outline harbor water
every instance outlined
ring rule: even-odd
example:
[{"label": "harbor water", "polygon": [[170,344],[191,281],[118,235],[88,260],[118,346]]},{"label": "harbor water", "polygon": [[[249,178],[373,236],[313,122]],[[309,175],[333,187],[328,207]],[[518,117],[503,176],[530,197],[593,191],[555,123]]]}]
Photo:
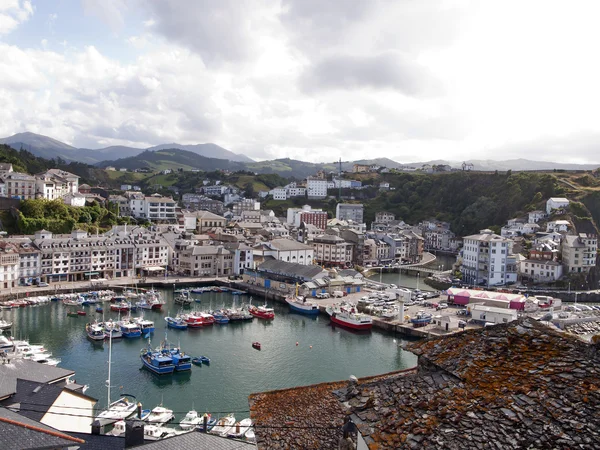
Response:
[{"label": "harbor water", "polygon": [[[181,308],[173,303],[173,289],[160,291],[167,303],[162,312],[144,311],[144,317],[154,321],[156,329],[151,336],[151,345],[156,348],[164,338],[192,356],[206,355],[211,359],[210,365],[194,366],[191,373],[158,376],[141,367],[140,349],[148,344],[145,338],[121,339],[112,341],[111,401],[123,393],[133,395],[148,409],[161,403],[174,411],[178,421],[193,407],[198,411],[221,415],[232,412],[241,418],[249,416],[247,398],[251,393],[345,379],[352,375],[364,377],[416,366],[416,356],[400,349],[401,337],[374,331],[364,335],[331,325],[328,316],[309,317],[289,312],[287,305],[275,304],[276,318],[270,322],[256,318],[250,322],[236,322],[223,325],[216,324],[198,329],[179,330],[167,329],[164,319],[168,314],[175,315]],[[81,308],[87,312],[87,316],[67,317],[67,308],[58,301],[40,305],[2,311],[2,316],[13,323],[13,337],[29,340],[33,344],[43,344],[56,357],[61,359],[60,367],[74,370],[77,383],[90,385],[87,394],[97,398],[99,407],[104,408],[107,403],[108,355],[109,341],[96,343],[86,339],[85,324],[95,319],[102,320],[102,314],[95,313],[95,305]],[[193,296],[202,302],[193,304],[191,309],[206,310],[232,306],[233,302],[249,301],[249,296],[235,296],[230,293],[211,292]],[[118,313],[109,311],[109,304],[104,302],[104,319],[118,319]],[[262,343],[262,351],[251,348],[254,341]],[[263,304],[264,300],[255,298],[252,304]]]}]

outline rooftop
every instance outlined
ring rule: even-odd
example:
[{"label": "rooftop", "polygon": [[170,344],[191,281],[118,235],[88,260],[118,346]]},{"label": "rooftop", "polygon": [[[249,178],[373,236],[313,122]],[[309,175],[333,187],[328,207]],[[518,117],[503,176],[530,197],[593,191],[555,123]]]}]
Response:
[{"label": "rooftop", "polygon": [[522,319],[513,322],[412,343],[406,346],[420,357],[417,369],[347,382],[327,383],[284,391],[267,392],[250,396],[251,417],[256,421],[258,448],[336,448],[344,417],[349,416],[357,426],[370,449],[455,449],[476,448],[480,449],[569,448],[591,449],[600,447],[600,417],[597,413],[600,402],[598,379],[600,372],[600,354],[598,345],[588,344],[574,337],[560,333],[542,323],[528,319]]}]

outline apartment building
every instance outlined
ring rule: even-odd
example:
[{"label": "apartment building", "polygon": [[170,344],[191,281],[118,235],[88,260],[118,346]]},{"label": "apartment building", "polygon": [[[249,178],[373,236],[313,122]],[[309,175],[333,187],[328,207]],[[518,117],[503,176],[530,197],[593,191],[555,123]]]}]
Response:
[{"label": "apartment building", "polygon": [[336,206],[336,219],[341,220],[351,220],[357,223],[363,223],[363,216],[364,208],[363,204],[338,203]]},{"label": "apartment building", "polygon": [[16,245],[5,240],[0,240],[0,286],[4,289],[9,289],[18,286],[20,258],[18,248]]},{"label": "apartment building", "polygon": [[340,237],[333,235],[324,235],[324,234],[314,238],[314,239],[311,243],[314,250],[314,259],[317,264],[332,267],[340,267],[344,268],[350,266],[352,263],[353,251],[353,244],[347,242]]},{"label": "apartment building", "polygon": [[204,276],[225,277],[234,274],[234,254],[221,245],[195,245],[188,242],[178,242],[175,248],[178,264],[175,268],[176,271],[188,276],[200,277]]},{"label": "apartment building", "polygon": [[561,244],[563,266],[566,273],[587,273],[590,269],[596,265],[597,243],[597,236],[580,232],[578,235],[566,235]]},{"label": "apartment building", "polygon": [[512,241],[508,239],[491,232],[491,230],[486,229],[480,231],[480,234],[467,236],[463,238],[463,261],[461,269],[463,276],[463,280],[470,284],[477,285],[502,285],[515,282],[517,277],[516,257],[512,253]]},{"label": "apartment building", "polygon": [[322,230],[327,229],[327,221],[328,217],[327,212],[319,209],[312,209],[310,205],[305,205],[301,208],[288,208],[287,213],[287,224],[299,227],[301,223],[311,224]]},{"label": "apartment building", "polygon": [[312,178],[308,177],[307,180],[306,187],[307,197],[310,199],[318,199],[327,197],[327,192],[328,184],[327,180],[321,179]]}]

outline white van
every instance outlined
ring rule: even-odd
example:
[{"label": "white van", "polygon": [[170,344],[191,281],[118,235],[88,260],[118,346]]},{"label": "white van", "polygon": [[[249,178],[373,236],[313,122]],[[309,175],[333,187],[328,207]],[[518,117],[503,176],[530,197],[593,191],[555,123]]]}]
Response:
[{"label": "white van", "polygon": [[343,297],[343,291],[333,291],[332,295],[333,295],[334,298],[339,298]]}]

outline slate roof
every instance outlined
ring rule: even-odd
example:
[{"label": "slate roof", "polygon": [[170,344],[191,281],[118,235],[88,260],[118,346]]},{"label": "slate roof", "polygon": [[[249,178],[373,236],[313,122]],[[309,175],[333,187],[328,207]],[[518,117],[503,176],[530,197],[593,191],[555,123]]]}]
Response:
[{"label": "slate roof", "polygon": [[171,450],[175,449],[180,450],[239,450],[255,448],[254,444],[238,440],[224,438],[208,434],[197,432],[191,432],[149,443],[134,447],[135,449],[152,450]]},{"label": "slate roof", "polygon": [[[317,426],[324,423],[337,427],[348,414],[354,421],[370,449],[517,449],[595,449],[600,448],[600,416],[597,411],[600,406],[600,347],[558,332],[542,323],[529,319],[521,319],[512,323],[465,331],[459,334],[419,341],[408,345],[408,349],[419,355],[418,370],[394,373],[355,382],[330,383],[296,389],[282,395],[280,391],[250,395],[251,416],[256,422],[258,448],[295,448],[302,438],[302,448],[336,448],[336,429],[326,433]],[[294,428],[274,428],[281,423],[294,423]]]},{"label": "slate roof", "polygon": [[4,450],[20,450],[48,448],[58,449],[62,448],[75,447],[83,443],[83,441],[45,425],[8,410],[4,408],[0,408],[0,447]]},{"label": "slate roof", "polygon": [[63,390],[63,388],[56,385],[47,385],[47,384],[18,379],[17,382],[17,393],[5,401],[3,405],[9,407],[13,410],[17,409],[20,414],[33,420],[40,421],[51,406]]},{"label": "slate roof", "polygon": [[305,265],[294,263],[290,263],[273,259],[268,261],[265,257],[265,261],[258,267],[258,270],[276,274],[309,280],[322,273],[324,270],[321,266],[315,265]]},{"label": "slate roof", "polygon": [[270,243],[270,248],[281,251],[307,250],[312,250],[313,247],[291,239],[287,239],[281,238],[283,239],[273,239]]},{"label": "slate roof", "polygon": [[74,371],[38,363],[33,361],[20,359],[13,359],[10,364],[0,364],[0,399],[16,392],[18,378],[25,380],[43,383],[52,383],[68,377],[76,373]]},{"label": "slate roof", "polygon": [[77,433],[69,432],[70,435],[86,442],[78,446],[78,450],[121,450],[125,448],[125,438],[121,437],[105,435],[96,435],[84,433]]}]

